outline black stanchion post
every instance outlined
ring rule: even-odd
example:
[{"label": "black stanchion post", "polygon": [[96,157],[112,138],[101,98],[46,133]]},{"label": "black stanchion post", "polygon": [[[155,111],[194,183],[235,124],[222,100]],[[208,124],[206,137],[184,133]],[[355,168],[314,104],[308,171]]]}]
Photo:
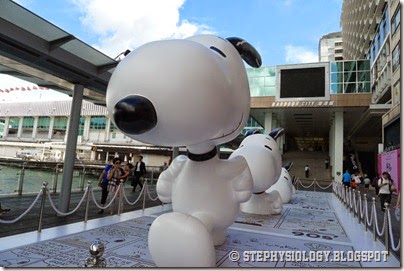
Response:
[{"label": "black stanchion post", "polygon": [[88,181],[87,191],[86,204],[85,214],[85,218],[84,222],[87,223],[88,217],[89,205],[90,199],[89,201],[90,193],[92,188],[91,185],[91,181]]},{"label": "black stanchion post", "polygon": [[[368,231],[368,227],[367,222],[368,224],[367,220],[368,222],[367,216],[368,212],[367,211],[365,215],[364,213],[364,219],[365,231]],[[365,192],[364,197],[364,203],[366,207],[364,207],[364,211],[369,209],[367,207],[368,205],[367,199],[367,195]]]},{"label": "black stanchion post", "polygon": [[36,231],[41,232],[42,228],[42,223],[44,210],[46,197],[47,196],[46,192],[48,183],[47,182],[43,182],[42,189],[42,196],[40,210],[39,218],[38,229],[38,230]]},{"label": "black stanchion post", "polygon": [[362,205],[361,203],[362,203],[361,193],[362,192],[358,191],[358,200],[359,198],[358,207],[358,222],[360,225],[361,221]]},{"label": "black stanchion post", "polygon": [[389,228],[388,221],[389,205],[386,201],[384,204],[385,208],[384,216],[385,234],[385,246],[387,253],[388,256],[389,254]]},{"label": "black stanchion post", "polygon": [[123,183],[121,183],[118,188],[120,191],[118,193],[119,197],[118,200],[118,214],[119,216],[122,212],[122,197],[123,195],[121,194],[125,192],[123,191],[124,189]]},{"label": "black stanchion post", "polygon": [[372,198],[372,207],[373,219],[372,224],[373,222],[373,230],[372,228],[373,233],[374,241],[376,241],[376,221],[377,217],[376,219],[376,214],[375,210],[376,206],[375,198],[373,196]]}]

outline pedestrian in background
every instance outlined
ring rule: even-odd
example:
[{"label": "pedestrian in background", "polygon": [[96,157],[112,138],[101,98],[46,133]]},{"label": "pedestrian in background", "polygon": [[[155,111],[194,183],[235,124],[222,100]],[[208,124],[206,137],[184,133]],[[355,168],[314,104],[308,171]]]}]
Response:
[{"label": "pedestrian in background", "polygon": [[132,192],[135,192],[138,184],[140,187],[140,192],[143,188],[143,185],[140,180],[141,177],[146,174],[146,168],[145,163],[141,160],[143,160],[143,156],[139,156],[137,161],[134,167],[134,171],[133,172],[134,176],[132,185],[133,187]]},{"label": "pedestrian in background", "polygon": [[345,170],[347,171],[343,174],[342,181],[344,186],[349,187],[350,187],[351,177],[350,172],[349,174],[349,170]]},{"label": "pedestrian in background", "polygon": [[365,173],[363,177],[364,177],[364,182],[365,192],[366,194],[369,190],[370,183],[371,181],[367,174]]},{"label": "pedestrian in background", "polygon": [[329,167],[329,161],[327,157],[324,162],[325,164],[325,169],[328,169]]},{"label": "pedestrian in background", "polygon": [[395,189],[392,182],[390,175],[388,172],[384,172],[383,171],[382,176],[378,181],[379,193],[380,202],[381,204],[381,208],[384,213],[385,209],[385,203],[391,204],[391,194],[394,189]]},{"label": "pedestrian in background", "polygon": [[305,177],[308,178],[309,177],[310,169],[308,165],[306,165],[304,169],[305,173]]},{"label": "pedestrian in background", "polygon": [[[98,184],[99,188],[100,186],[102,190],[101,193],[101,206],[104,207],[108,196],[108,181],[107,177],[108,175],[108,171],[113,167],[112,160],[113,162],[112,158],[109,163],[109,164],[106,165],[103,170],[99,177]],[[100,208],[97,213],[101,215],[104,211],[105,210]]]},{"label": "pedestrian in background", "polygon": [[[120,195],[119,191],[117,192],[120,186],[120,184],[124,182],[125,171],[122,169],[121,164],[121,160],[118,158],[114,158],[113,162],[113,166],[108,172],[108,177],[107,175],[108,183],[108,193],[117,193],[117,197],[119,200]],[[113,215],[114,209],[115,200],[111,203],[110,210],[110,215]],[[113,194],[112,197],[114,196]]]}]

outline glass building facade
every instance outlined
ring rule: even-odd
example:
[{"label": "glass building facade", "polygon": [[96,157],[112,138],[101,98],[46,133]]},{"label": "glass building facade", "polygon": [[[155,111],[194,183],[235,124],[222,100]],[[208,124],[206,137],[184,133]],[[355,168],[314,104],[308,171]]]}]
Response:
[{"label": "glass building facade", "polygon": [[370,60],[358,60],[356,61],[340,61],[330,62],[330,94],[351,93],[364,93],[362,92],[371,93],[370,70]]},{"label": "glass building facade", "polygon": [[[331,94],[356,93],[370,93],[371,89],[370,60],[357,60],[353,61],[334,61],[330,62],[330,83],[329,90]],[[267,66],[256,69],[254,68],[246,68],[249,82],[251,97],[276,96],[276,66]]]},{"label": "glass building facade", "polygon": [[268,96],[275,96],[276,72],[276,66],[265,66],[258,68],[247,68],[247,73],[249,82],[251,97]]}]

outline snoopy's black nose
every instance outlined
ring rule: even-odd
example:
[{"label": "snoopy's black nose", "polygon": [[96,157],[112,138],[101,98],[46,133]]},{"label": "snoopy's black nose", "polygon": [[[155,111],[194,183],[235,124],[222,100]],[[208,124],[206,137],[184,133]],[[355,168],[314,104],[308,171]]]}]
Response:
[{"label": "snoopy's black nose", "polygon": [[132,134],[141,134],[146,132],[150,130],[157,125],[157,117],[155,109],[151,101],[146,98],[141,96],[133,95],[134,96],[129,96],[119,101],[115,106],[113,112],[113,117],[116,125],[119,129],[125,133]]}]

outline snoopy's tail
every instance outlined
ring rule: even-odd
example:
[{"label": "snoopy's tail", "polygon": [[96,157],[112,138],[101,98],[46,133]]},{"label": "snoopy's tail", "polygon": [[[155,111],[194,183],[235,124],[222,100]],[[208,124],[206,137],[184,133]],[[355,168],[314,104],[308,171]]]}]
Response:
[{"label": "snoopy's tail", "polygon": [[154,221],[150,228],[148,239],[149,250],[157,266],[162,267],[216,267],[216,262],[215,251],[213,241],[211,235],[207,230],[204,224],[199,220],[192,216],[177,212],[162,214]]}]

